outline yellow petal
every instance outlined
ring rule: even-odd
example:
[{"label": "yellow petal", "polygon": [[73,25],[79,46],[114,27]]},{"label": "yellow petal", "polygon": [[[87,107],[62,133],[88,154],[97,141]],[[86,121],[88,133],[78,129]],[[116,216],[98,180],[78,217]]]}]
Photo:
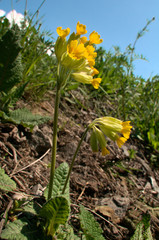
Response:
[{"label": "yellow petal", "polygon": [[130,136],[130,131],[122,130],[121,132],[126,139],[128,139]]},{"label": "yellow petal", "polygon": [[85,56],[88,61],[89,65],[90,67],[91,65],[91,67],[95,65],[95,57],[97,56],[97,52],[95,52],[95,48],[91,45],[87,45],[89,46],[86,46],[86,51]]},{"label": "yellow petal", "polygon": [[85,47],[83,43],[78,44],[78,40],[73,40],[68,44],[67,49],[68,53],[70,56],[71,57],[74,59],[80,59],[85,57],[86,51]]},{"label": "yellow petal", "polygon": [[80,38],[80,42],[84,44],[87,42],[87,37],[84,36]]},{"label": "yellow petal", "polygon": [[119,137],[119,139],[118,137],[116,141],[119,148],[123,146],[122,145],[127,141],[127,139],[123,137]]},{"label": "yellow petal", "polygon": [[77,35],[86,34],[87,32],[86,27],[87,26],[79,23],[81,22],[78,22],[76,28],[76,30],[77,34],[76,32]]},{"label": "yellow petal", "polygon": [[126,139],[128,139],[129,138],[132,126],[130,125],[130,121],[125,121],[127,122],[122,122],[122,127],[123,127],[121,131],[121,132]]},{"label": "yellow petal", "polygon": [[101,83],[101,78],[95,78],[92,80],[92,84],[95,89],[98,89],[99,87],[100,81]]},{"label": "yellow petal", "polygon": [[93,67],[95,64],[95,59],[92,57],[91,56],[87,56],[86,58],[90,67]]},{"label": "yellow petal", "polygon": [[100,35],[96,32],[94,31],[90,34],[89,38],[90,40],[90,44],[99,44],[103,42],[103,41],[104,40],[100,39]]},{"label": "yellow petal", "polygon": [[99,71],[95,68],[93,67],[91,68],[93,72],[92,71],[92,76],[99,74]]},{"label": "yellow petal", "polygon": [[130,126],[130,121],[124,121],[126,122],[122,122],[123,127]]},{"label": "yellow petal", "polygon": [[56,30],[58,35],[63,38],[65,38],[68,34],[69,36],[70,30],[70,28],[64,29],[62,31],[62,27],[58,27]]},{"label": "yellow petal", "polygon": [[97,52],[95,52],[95,48],[91,45],[88,45],[86,48],[88,55],[90,55],[94,57],[94,59],[97,55]]}]

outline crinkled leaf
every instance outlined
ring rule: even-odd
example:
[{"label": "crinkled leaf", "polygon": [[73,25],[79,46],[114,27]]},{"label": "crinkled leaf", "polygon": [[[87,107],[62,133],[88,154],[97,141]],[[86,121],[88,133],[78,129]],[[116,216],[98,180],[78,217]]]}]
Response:
[{"label": "crinkled leaf", "polygon": [[16,189],[16,183],[6,174],[5,173],[4,169],[0,168],[0,189],[4,191],[11,191]]},{"label": "crinkled leaf", "polygon": [[144,224],[140,222],[137,227],[133,236],[131,239],[132,240],[144,240],[143,234],[142,233],[144,225]]},{"label": "crinkled leaf", "polygon": [[32,114],[28,109],[24,108],[22,109],[17,109],[13,111],[11,111],[7,114],[3,113],[5,112],[0,111],[0,117],[4,119],[5,121],[12,122],[16,124],[20,124],[24,126],[25,127],[30,127],[28,128],[33,129],[34,126],[41,124],[49,120],[51,118],[47,116],[36,115],[38,114]]},{"label": "crinkled leaf", "polygon": [[81,226],[86,237],[86,240],[103,240],[105,239],[102,234],[103,232],[100,226],[96,220],[95,221],[94,216],[81,205],[80,208],[80,220]]},{"label": "crinkled leaf", "polygon": [[[58,196],[62,195],[62,192],[65,182],[68,172],[69,168],[68,164],[65,162],[61,164],[60,165],[55,171],[54,181],[53,185],[52,198]],[[68,180],[68,184],[67,184],[64,196],[66,197],[68,201],[70,201],[69,198],[70,200],[69,193],[69,182]],[[44,193],[44,195],[47,199],[48,194],[48,185]]]},{"label": "crinkled leaf", "polygon": [[54,236],[54,235],[58,228],[60,224],[65,224],[68,218],[70,209],[69,203],[67,199],[61,196],[62,197],[56,197],[48,201],[42,208],[39,213],[40,217],[44,218],[45,220],[45,227],[44,227],[48,235]]},{"label": "crinkled leaf", "polygon": [[27,85],[28,85],[29,81],[28,81],[24,83],[23,83],[18,86],[14,87],[12,90],[11,97],[10,95],[11,99],[12,104],[16,103],[22,96],[24,92]]},{"label": "crinkled leaf", "polygon": [[0,82],[0,91],[7,92],[18,83],[19,83],[22,78],[22,73],[23,69],[22,65],[20,52],[21,48],[20,43],[21,36],[21,32],[18,26],[17,25],[13,25],[12,27],[8,29],[8,31],[4,34],[0,40],[0,47],[1,51],[0,58],[0,77],[1,75]]},{"label": "crinkled leaf", "polygon": [[74,230],[73,229],[70,225],[66,223],[65,225],[61,225],[59,228],[57,233],[56,236],[58,240],[65,240],[63,239],[67,240],[65,239],[70,240],[78,240],[82,239],[80,238],[74,234]]},{"label": "crinkled leaf", "polygon": [[150,228],[150,215],[148,214],[144,214],[142,219],[138,224],[135,231],[133,237],[132,235],[131,240],[153,240],[153,239]]},{"label": "crinkled leaf", "polygon": [[32,214],[37,215],[39,212],[41,208],[40,207],[35,201],[29,201],[26,205],[22,207],[24,211]]},{"label": "crinkled leaf", "polygon": [[1,238],[9,240],[41,240],[48,239],[44,234],[41,228],[39,227],[37,227],[37,222],[34,220],[32,219],[30,222],[28,219],[24,218],[21,219],[13,221],[15,222],[11,222],[5,226],[7,227],[2,231]]}]

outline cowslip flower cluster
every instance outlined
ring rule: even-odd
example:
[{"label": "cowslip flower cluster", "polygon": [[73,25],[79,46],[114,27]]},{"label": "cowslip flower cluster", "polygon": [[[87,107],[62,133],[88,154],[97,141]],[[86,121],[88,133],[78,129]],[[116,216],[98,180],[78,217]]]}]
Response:
[{"label": "cowslip flower cluster", "polygon": [[117,143],[118,147],[121,147],[127,140],[129,138],[132,126],[130,125],[130,121],[128,121],[122,122],[121,120],[111,117],[102,117],[94,120],[89,126],[92,130],[92,132],[90,140],[91,146],[93,151],[95,152],[99,151],[98,150],[99,145],[102,151],[102,155],[110,154],[109,153],[109,152],[107,148],[106,149],[106,144],[107,144],[105,136],[106,136]]},{"label": "cowslip flower cluster", "polygon": [[98,89],[102,78],[94,78],[94,76],[98,74],[98,70],[94,68],[95,63],[95,59],[97,55],[94,45],[99,44],[103,41],[98,33],[94,31],[89,35],[89,39],[85,36],[80,36],[87,33],[86,26],[78,22],[76,26],[76,33],[73,32],[67,41],[66,38],[70,33],[70,28],[62,29],[62,27],[57,27],[57,32],[59,36],[55,44],[55,52],[58,62],[58,81],[63,84],[68,77],[73,77],[76,81],[87,84],[92,84],[95,89]]}]

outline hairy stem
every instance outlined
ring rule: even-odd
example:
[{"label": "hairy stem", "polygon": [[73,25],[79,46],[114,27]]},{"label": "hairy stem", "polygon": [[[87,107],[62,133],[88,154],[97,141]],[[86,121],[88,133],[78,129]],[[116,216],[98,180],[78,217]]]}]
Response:
[{"label": "hairy stem", "polygon": [[51,166],[50,173],[49,189],[48,194],[48,201],[51,198],[52,194],[53,187],[53,183],[55,171],[56,157],[57,141],[57,128],[58,118],[58,114],[60,98],[60,93],[61,88],[57,86],[56,92],[55,105],[54,119],[53,126],[53,133],[52,150]]},{"label": "hairy stem", "polygon": [[74,155],[70,166],[69,169],[69,170],[65,183],[62,193],[63,195],[66,189],[67,184],[69,180],[72,169],[77,155],[81,145],[89,129],[89,127],[87,127],[80,140],[77,147]]}]

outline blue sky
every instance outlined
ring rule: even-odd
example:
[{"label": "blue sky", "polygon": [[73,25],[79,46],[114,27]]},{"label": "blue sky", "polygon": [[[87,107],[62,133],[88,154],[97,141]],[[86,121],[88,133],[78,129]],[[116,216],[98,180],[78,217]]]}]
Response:
[{"label": "blue sky", "polygon": [[[43,28],[52,32],[54,37],[57,38],[56,29],[58,26],[62,26],[63,28],[70,27],[71,31],[75,31],[77,22],[79,21],[87,26],[88,33],[90,33],[94,30],[100,34],[103,40],[102,47],[107,50],[113,49],[113,46],[119,46],[122,52],[129,44],[134,42],[138,32],[146,25],[147,21],[155,17],[155,21],[150,24],[148,28],[149,31],[137,42],[136,49],[136,54],[142,54],[149,61],[136,60],[134,64],[135,68],[135,74],[143,77],[146,79],[159,73],[159,0],[92,0],[82,0],[78,1],[72,0],[46,0],[40,11],[38,16],[42,17],[42,24]],[[20,13],[24,13],[26,0],[0,0],[0,9],[4,10],[7,13],[13,9]],[[27,10],[33,15],[42,2],[42,0],[27,0]]]}]

